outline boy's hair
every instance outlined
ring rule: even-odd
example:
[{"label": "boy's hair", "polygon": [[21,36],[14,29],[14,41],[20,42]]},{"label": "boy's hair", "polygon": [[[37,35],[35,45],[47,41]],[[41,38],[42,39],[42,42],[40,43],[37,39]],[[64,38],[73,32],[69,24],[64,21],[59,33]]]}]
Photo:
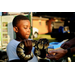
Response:
[{"label": "boy's hair", "polygon": [[29,20],[26,16],[22,15],[20,15],[16,16],[13,20],[12,25],[13,23],[13,27],[16,26],[17,23],[21,20]]}]

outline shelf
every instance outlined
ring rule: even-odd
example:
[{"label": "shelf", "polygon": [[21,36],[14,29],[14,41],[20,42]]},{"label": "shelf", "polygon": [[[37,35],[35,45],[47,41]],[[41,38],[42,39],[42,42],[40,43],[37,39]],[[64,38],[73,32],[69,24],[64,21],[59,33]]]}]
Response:
[{"label": "shelf", "polygon": [[2,29],[6,28],[8,27],[2,27]]},{"label": "shelf", "polygon": [[8,32],[2,32],[2,34],[8,34]]},{"label": "shelf", "polygon": [[8,40],[4,39],[3,42],[4,43],[8,43]]},{"label": "shelf", "polygon": [[7,28],[3,28],[2,31],[3,32],[8,32],[8,29]]},{"label": "shelf", "polygon": [[9,39],[7,38],[1,38],[4,39]]},{"label": "shelf", "polygon": [[6,44],[1,44],[4,45],[8,45]]},{"label": "shelf", "polygon": [[7,22],[3,22],[2,29],[2,45],[7,46],[8,42],[8,23]]}]

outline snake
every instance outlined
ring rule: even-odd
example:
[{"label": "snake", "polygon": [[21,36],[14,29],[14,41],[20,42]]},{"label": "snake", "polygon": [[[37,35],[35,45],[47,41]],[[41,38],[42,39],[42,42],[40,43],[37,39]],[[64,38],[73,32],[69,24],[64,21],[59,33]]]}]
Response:
[{"label": "snake", "polygon": [[33,58],[33,56],[34,56],[32,52],[30,54],[26,55],[25,52],[25,46],[23,41],[19,43],[16,50],[18,57],[23,61],[27,61]]},{"label": "snake", "polygon": [[26,55],[25,52],[25,48],[26,50],[24,43],[24,41],[20,42],[17,47],[16,51],[18,56],[21,60],[26,61],[31,60],[33,57],[35,55],[36,56],[40,56],[38,57],[45,58],[46,57],[46,53],[48,53],[48,49],[49,43],[48,39],[44,38],[40,39],[38,41],[34,40],[30,40],[32,41],[32,47],[35,47],[34,52],[34,54],[33,56],[33,52],[29,53],[31,54]]},{"label": "snake", "polygon": [[42,38],[37,41],[35,40],[32,40],[32,44],[33,42],[32,46],[35,47],[34,53],[37,57],[38,56],[42,58],[45,58],[46,57],[46,53],[48,53],[49,40],[45,38]]}]

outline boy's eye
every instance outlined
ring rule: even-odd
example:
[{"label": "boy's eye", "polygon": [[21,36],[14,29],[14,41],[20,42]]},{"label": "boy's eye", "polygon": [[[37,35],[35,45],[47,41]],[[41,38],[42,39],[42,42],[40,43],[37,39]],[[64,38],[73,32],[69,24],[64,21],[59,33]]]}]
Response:
[{"label": "boy's eye", "polygon": [[24,27],[24,29],[27,29],[27,27]]},{"label": "boy's eye", "polygon": [[[29,27],[24,27],[24,29],[26,29]],[[29,28],[30,30],[31,28],[32,27]]]}]

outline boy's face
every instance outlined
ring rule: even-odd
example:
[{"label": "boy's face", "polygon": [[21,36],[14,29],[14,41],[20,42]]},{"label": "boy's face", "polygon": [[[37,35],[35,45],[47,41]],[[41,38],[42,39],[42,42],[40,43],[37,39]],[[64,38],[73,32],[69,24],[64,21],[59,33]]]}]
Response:
[{"label": "boy's face", "polygon": [[20,20],[16,26],[17,27],[17,31],[16,32],[19,38],[20,36],[21,40],[28,39],[30,34],[30,21],[28,20]]}]

